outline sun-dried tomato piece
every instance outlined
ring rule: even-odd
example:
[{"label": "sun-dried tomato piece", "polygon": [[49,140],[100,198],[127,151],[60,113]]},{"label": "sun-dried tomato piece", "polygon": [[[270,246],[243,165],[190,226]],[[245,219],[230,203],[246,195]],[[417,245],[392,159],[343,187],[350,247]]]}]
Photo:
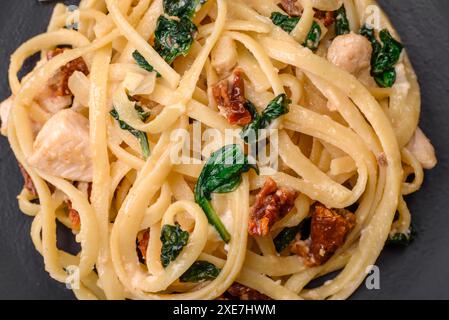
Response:
[{"label": "sun-dried tomato piece", "polygon": [[301,5],[298,1],[299,0],[281,0],[280,5],[281,8],[290,16],[295,16],[293,17],[301,16],[303,9]]},{"label": "sun-dried tomato piece", "polygon": [[149,229],[147,229],[139,232],[137,236],[137,247],[141,256],[144,261],[145,259],[149,241],[150,235]]},{"label": "sun-dried tomato piece", "polygon": [[252,116],[248,109],[245,106],[247,102],[245,97],[244,82],[241,69],[236,69],[233,74],[233,78],[231,82],[227,79],[223,80],[213,87],[213,95],[218,105],[221,114],[225,116],[230,124],[243,126],[249,124],[252,120]]},{"label": "sun-dried tomato piece", "polygon": [[223,295],[216,299],[219,300],[272,300],[271,298],[259,292],[258,291],[235,282],[231,286]]},{"label": "sun-dried tomato piece", "polygon": [[68,216],[71,222],[72,229],[76,231],[79,231],[81,226],[81,221],[80,216],[78,211],[72,207],[72,203],[71,200],[66,200],[67,207],[69,212],[68,211]]},{"label": "sun-dried tomato piece", "polygon": [[311,224],[311,233],[309,239],[301,241],[299,237],[291,246],[290,251],[304,258],[307,266],[316,266],[325,263],[344,243],[348,234],[355,227],[356,221],[356,216],[348,210],[342,209],[329,209],[321,204],[316,204],[313,210]]},{"label": "sun-dried tomato piece", "polygon": [[24,187],[33,197],[37,197],[38,195],[37,191],[32,180],[30,176],[25,169],[21,164],[19,164],[19,168],[24,180]]},{"label": "sun-dried tomato piece", "polygon": [[[49,81],[49,85],[55,96],[64,96],[72,94],[68,86],[68,81],[75,71],[79,71],[87,75],[89,72],[88,68],[83,58],[80,57],[62,66],[59,70]],[[57,48],[52,50],[47,53],[47,59],[49,60],[62,53],[67,49],[64,48]]]},{"label": "sun-dried tomato piece", "polygon": [[328,27],[334,23],[335,22],[334,13],[333,11],[327,11],[315,10],[315,14],[314,17],[322,21],[325,26]]},{"label": "sun-dried tomato piece", "polygon": [[256,197],[256,201],[250,210],[249,234],[255,236],[265,236],[269,234],[270,229],[274,223],[283,217],[293,208],[295,200],[297,196],[297,192],[289,188],[279,188],[274,180],[268,177],[264,185]]}]

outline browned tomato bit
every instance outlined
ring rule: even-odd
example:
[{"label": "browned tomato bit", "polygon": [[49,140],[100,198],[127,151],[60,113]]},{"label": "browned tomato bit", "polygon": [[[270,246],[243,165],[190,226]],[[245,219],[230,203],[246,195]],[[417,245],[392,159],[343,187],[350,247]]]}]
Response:
[{"label": "browned tomato bit", "polygon": [[335,22],[334,13],[333,11],[327,11],[315,10],[315,14],[314,17],[323,22],[323,23],[327,28]]},{"label": "browned tomato bit", "polygon": [[151,230],[147,229],[139,232],[137,236],[137,247],[142,258],[145,260],[147,250],[150,236],[150,231]]},{"label": "browned tomato bit", "polygon": [[[55,96],[64,96],[72,94],[68,86],[69,79],[75,71],[79,71],[87,75],[89,72],[88,68],[83,58],[79,56],[79,58],[69,62],[65,65],[61,67],[57,73],[50,79],[49,85],[53,92]],[[52,50],[47,53],[47,59],[49,60],[62,53],[67,49],[64,48],[57,48]]]},{"label": "browned tomato bit", "polygon": [[79,231],[81,226],[81,221],[80,216],[78,211],[72,207],[72,203],[71,200],[66,200],[66,202],[68,210],[68,215],[69,219],[71,222],[72,230]]},{"label": "browned tomato bit", "polygon": [[24,180],[24,187],[33,197],[37,197],[38,195],[37,191],[32,180],[30,176],[23,166],[19,163],[19,168]]},{"label": "browned tomato bit", "polygon": [[231,286],[223,295],[217,298],[217,300],[272,300],[271,298],[253,289],[240,284],[235,282]]},{"label": "browned tomato bit", "polygon": [[218,105],[221,114],[225,116],[230,124],[243,126],[249,124],[252,120],[252,115],[245,106],[247,102],[245,96],[244,81],[241,70],[236,69],[233,74],[233,78],[231,82],[227,79],[220,82],[213,87],[213,95]]},{"label": "browned tomato bit", "polygon": [[279,188],[274,180],[270,178],[267,178],[264,185],[256,197],[255,203],[253,205],[250,210],[250,218],[248,231],[250,235],[257,236],[266,236],[275,222],[282,218],[293,208],[297,193],[295,190],[288,188]]},{"label": "browned tomato bit", "polygon": [[280,4],[279,4],[282,9],[290,16],[294,16],[295,17],[301,16],[303,9],[301,5],[298,1],[299,0],[281,0]]},{"label": "browned tomato bit", "polygon": [[304,258],[307,266],[316,266],[321,265],[328,261],[332,256],[344,243],[347,236],[355,226],[356,222],[356,216],[348,210],[342,209],[329,209],[321,204],[316,204],[313,210],[311,222],[311,233],[309,239],[303,240],[297,239],[290,247],[291,252],[296,254]]}]

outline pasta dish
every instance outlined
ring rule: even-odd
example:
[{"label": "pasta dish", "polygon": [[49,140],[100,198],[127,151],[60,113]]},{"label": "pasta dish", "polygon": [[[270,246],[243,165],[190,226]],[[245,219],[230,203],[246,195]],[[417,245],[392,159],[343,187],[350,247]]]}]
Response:
[{"label": "pasta dish", "polygon": [[[26,183],[18,197],[20,210],[32,218],[31,238],[51,278],[69,285],[78,299],[346,299],[363,283],[385,245],[406,245],[414,238],[411,215],[403,196],[416,192],[423,183],[425,169],[432,169],[437,163],[433,146],[418,126],[421,101],[417,78],[397,32],[374,0],[81,0],[78,7],[56,4],[47,31],[25,42],[12,54],[8,76],[12,95],[0,104],[2,134],[8,138]],[[57,246],[57,228],[69,227],[80,250],[75,255]],[[37,54],[41,58],[31,72],[18,78],[26,59]]]}]

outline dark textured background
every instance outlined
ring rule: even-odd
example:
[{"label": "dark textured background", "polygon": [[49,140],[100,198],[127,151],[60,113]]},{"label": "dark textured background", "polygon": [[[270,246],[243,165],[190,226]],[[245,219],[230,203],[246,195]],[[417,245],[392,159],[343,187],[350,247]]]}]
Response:
[{"label": "dark textured background", "polygon": [[[380,2],[389,15],[402,37],[420,80],[422,91],[423,108],[421,126],[430,137],[435,145],[440,162],[437,168],[427,173],[425,184],[420,192],[407,199],[413,215],[413,219],[418,231],[418,238],[406,249],[388,248],[383,252],[378,262],[381,278],[381,289],[369,291],[363,287],[354,294],[353,299],[449,299],[449,214],[447,203],[449,199],[449,145],[449,116],[446,110],[449,108],[449,35],[449,0],[385,0]],[[30,239],[31,218],[22,215],[17,206],[16,196],[20,191],[22,182],[14,157],[5,138],[0,138],[0,295],[0,299],[73,299],[73,294],[62,285],[51,279],[44,270],[42,258],[35,250]],[[0,101],[9,96],[7,73],[10,55],[20,44],[31,37],[44,31],[52,10],[52,4],[38,4],[38,0],[1,0],[0,8]],[[77,1],[65,1],[67,5]]]}]

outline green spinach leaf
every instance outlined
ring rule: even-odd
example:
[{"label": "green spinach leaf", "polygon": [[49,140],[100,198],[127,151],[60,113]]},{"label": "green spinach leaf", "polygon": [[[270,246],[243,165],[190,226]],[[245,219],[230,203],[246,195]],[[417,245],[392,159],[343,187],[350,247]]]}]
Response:
[{"label": "green spinach leaf", "polygon": [[206,2],[206,0],[164,0],[163,5],[165,13],[171,16],[176,16],[180,18],[183,17],[192,18],[195,13],[200,6]]},{"label": "green spinach leaf", "polygon": [[155,35],[155,50],[163,57],[166,62],[170,64],[180,55],[186,56],[190,49],[197,31],[197,27],[193,24],[191,20],[185,17],[180,18],[180,20],[169,19],[164,16],[160,16],[158,20]]},{"label": "green spinach leaf", "polygon": [[302,225],[301,223],[297,226],[284,228],[274,239],[274,244],[277,252],[280,253],[289,246],[290,243],[295,239],[296,235],[300,232]]},{"label": "green spinach leaf", "polygon": [[344,5],[334,12],[335,22],[336,34],[337,36],[341,35],[348,34],[350,33],[350,29],[349,22],[347,18],[346,11]]},{"label": "green spinach leaf", "polygon": [[212,193],[228,193],[237,189],[241,182],[241,175],[251,169],[258,171],[257,166],[249,164],[247,158],[243,153],[240,146],[236,144],[232,144],[223,147],[212,154],[205,164],[195,187],[195,200],[205,212],[210,224],[214,226],[221,237],[226,243],[230,241],[230,235],[213,208],[210,202]]},{"label": "green spinach leaf", "polygon": [[143,107],[136,103],[135,106],[135,110],[137,111],[139,118],[143,121],[141,122],[146,122],[150,116],[151,114],[151,112],[149,111],[145,111],[143,108]]},{"label": "green spinach leaf", "polygon": [[290,33],[296,26],[300,19],[299,17],[290,17],[286,15],[284,15],[278,12],[273,12],[271,15],[271,19],[273,23],[281,28],[288,33]]},{"label": "green spinach leaf", "polygon": [[386,29],[381,30],[379,34],[380,42],[376,39],[374,29],[365,24],[361,29],[360,34],[368,38],[372,45],[373,49],[371,64],[371,74],[374,78],[380,87],[392,87],[396,80],[396,75],[395,66],[399,60],[403,49],[403,45],[392,37],[388,30]]},{"label": "green spinach leaf", "polygon": [[180,282],[190,282],[194,283],[203,281],[208,280],[214,280],[219,274],[221,270],[211,263],[206,261],[196,261],[180,278]]},{"label": "green spinach leaf", "polygon": [[158,78],[162,76],[155,70],[153,66],[149,64],[145,58],[136,50],[137,51],[134,51],[132,55],[134,59],[138,66],[145,70],[149,72],[156,72]]},{"label": "green spinach leaf", "polygon": [[110,111],[110,115],[116,120],[117,120],[121,129],[124,130],[128,131],[138,139],[140,143],[144,159],[148,158],[150,154],[150,150],[149,145],[148,138],[145,132],[137,130],[130,126],[125,122],[120,119],[118,112],[114,109]]},{"label": "green spinach leaf", "polygon": [[160,255],[162,265],[165,269],[170,263],[170,262],[174,261],[185,246],[187,245],[189,237],[189,233],[181,229],[180,225],[176,223],[174,226],[170,225],[165,225],[162,227],[160,239],[162,243],[161,256]]},{"label": "green spinach leaf", "polygon": [[321,38],[321,28],[318,23],[314,21],[306,39],[306,41],[302,45],[306,47],[313,51],[317,51]]},{"label": "green spinach leaf", "polygon": [[397,233],[393,235],[390,235],[388,239],[387,240],[387,245],[400,246],[408,246],[416,237],[417,233],[415,228],[411,224],[409,232],[405,233]]},{"label": "green spinach leaf", "polygon": [[[273,12],[271,15],[271,19],[274,24],[280,27],[285,31],[289,33],[295,28],[300,19],[299,17],[291,17],[282,14],[278,12]],[[312,50],[312,51],[316,51],[319,45],[321,37],[321,28],[314,20],[312,26],[303,45],[304,46]]]},{"label": "green spinach leaf", "polygon": [[296,226],[284,228],[274,239],[274,244],[276,249],[279,254],[285,249],[286,249],[291,242],[294,241],[298,233],[300,233],[300,240],[304,240],[310,237],[311,229],[311,217],[308,217],[303,220]]},{"label": "green spinach leaf", "polygon": [[245,142],[249,143],[253,143],[258,140],[259,134],[259,130],[267,128],[274,120],[285,114],[289,112],[289,103],[291,102],[285,94],[280,94],[270,102],[261,115],[256,113],[253,117],[253,121],[249,124],[244,127],[240,135]]}]

